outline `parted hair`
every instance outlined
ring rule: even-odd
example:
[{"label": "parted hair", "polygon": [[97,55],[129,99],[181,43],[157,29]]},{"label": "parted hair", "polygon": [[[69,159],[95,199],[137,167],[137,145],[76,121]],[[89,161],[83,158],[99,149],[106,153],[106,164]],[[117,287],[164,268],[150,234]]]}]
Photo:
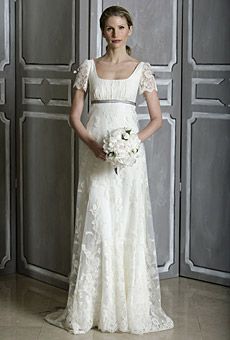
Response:
[{"label": "parted hair", "polygon": [[[133,26],[133,22],[130,14],[127,9],[124,8],[120,6],[110,6],[103,11],[100,18],[100,27],[102,32],[104,31],[105,25],[108,18],[112,16],[116,16],[125,17],[129,28],[131,27],[129,26]],[[128,55],[131,55],[131,49],[127,44],[126,46],[126,51]],[[106,46],[106,51],[108,47],[109,46]]]}]

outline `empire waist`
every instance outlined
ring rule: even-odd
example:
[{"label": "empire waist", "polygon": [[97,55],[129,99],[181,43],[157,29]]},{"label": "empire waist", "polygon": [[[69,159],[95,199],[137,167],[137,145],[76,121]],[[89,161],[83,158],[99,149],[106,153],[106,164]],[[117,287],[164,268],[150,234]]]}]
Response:
[{"label": "empire waist", "polygon": [[103,100],[93,100],[92,99],[91,104],[99,104],[114,103],[121,103],[129,105],[136,106],[136,102],[131,101],[127,100],[110,99],[105,99]]}]

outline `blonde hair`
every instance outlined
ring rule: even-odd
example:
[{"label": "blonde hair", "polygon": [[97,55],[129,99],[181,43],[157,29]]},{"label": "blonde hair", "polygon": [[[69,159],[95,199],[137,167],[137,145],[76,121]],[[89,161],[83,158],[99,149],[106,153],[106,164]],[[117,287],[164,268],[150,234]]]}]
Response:
[{"label": "blonde hair", "polygon": [[[111,6],[107,8],[106,8],[101,15],[100,20],[100,27],[102,32],[104,31],[105,25],[108,18],[112,16],[118,16],[126,18],[127,23],[129,28],[134,25],[133,24],[132,19],[130,13],[125,8],[118,6]],[[131,55],[131,49],[127,44],[126,46],[126,51],[128,55]],[[108,44],[106,47],[106,51],[108,48]]]}]

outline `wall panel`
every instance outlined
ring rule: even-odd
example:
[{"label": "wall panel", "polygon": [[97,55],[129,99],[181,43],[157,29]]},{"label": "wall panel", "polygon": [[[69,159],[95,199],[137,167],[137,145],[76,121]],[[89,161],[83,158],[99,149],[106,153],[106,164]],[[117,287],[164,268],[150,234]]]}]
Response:
[{"label": "wall panel", "polygon": [[18,207],[18,268],[20,272],[38,279],[66,288],[68,284],[68,275],[70,271],[71,256],[74,228],[74,214],[76,198],[76,186],[78,171],[78,149],[74,131],[68,124],[68,117],[73,93],[72,84],[74,77],[73,71],[78,65],[79,40],[77,39],[79,31],[79,3],[74,0],[67,2],[63,0],[53,1],[36,0],[24,1],[18,0],[17,5],[18,30],[17,39],[17,81],[18,95],[17,99],[18,155],[18,178],[19,184]]},{"label": "wall panel", "polygon": [[0,3],[0,275],[15,272],[16,268],[16,256],[15,251],[16,247],[15,240],[16,235],[15,212],[15,139],[15,48],[15,38],[14,34],[15,30],[15,15],[14,2],[9,0],[2,0]]},{"label": "wall panel", "polygon": [[[229,50],[230,32],[227,19],[230,6],[228,1],[208,1],[186,0],[184,8],[184,32],[183,39],[184,53],[183,64],[182,149],[182,185],[181,226],[181,275],[222,284],[230,285],[230,254],[229,249],[230,233],[229,229],[230,221],[229,207],[230,203],[230,183],[229,179],[230,169],[229,150],[230,140],[230,99],[229,92],[230,65]],[[220,40],[219,33],[223,33]]]}]

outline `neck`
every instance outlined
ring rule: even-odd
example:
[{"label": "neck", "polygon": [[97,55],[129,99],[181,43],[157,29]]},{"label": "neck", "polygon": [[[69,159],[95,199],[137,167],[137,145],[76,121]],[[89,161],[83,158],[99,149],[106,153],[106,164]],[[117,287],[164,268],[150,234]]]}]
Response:
[{"label": "neck", "polygon": [[115,64],[125,60],[125,58],[126,60],[128,55],[126,51],[126,47],[124,45],[124,47],[117,49],[112,49],[108,48],[107,53],[106,51],[105,56],[106,60],[107,60]]}]

